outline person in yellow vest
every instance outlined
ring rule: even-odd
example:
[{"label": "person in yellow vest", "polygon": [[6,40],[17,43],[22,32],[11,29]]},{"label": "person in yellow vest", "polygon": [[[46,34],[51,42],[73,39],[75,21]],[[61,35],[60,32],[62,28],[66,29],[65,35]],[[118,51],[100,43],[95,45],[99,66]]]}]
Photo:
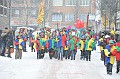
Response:
[{"label": "person in yellow vest", "polygon": [[69,43],[69,38],[67,38],[66,41],[64,49],[65,51],[65,59],[69,59],[69,53],[68,55],[69,51],[69,47],[68,49]]},{"label": "person in yellow vest", "polygon": [[100,60],[103,61],[104,61],[104,41],[103,36],[99,39],[99,43],[101,56]]},{"label": "person in yellow vest", "polygon": [[107,44],[104,50],[105,58],[105,64],[107,68],[107,74],[112,75],[112,69],[115,59],[116,58],[112,55],[111,54],[114,50],[115,49],[114,42],[113,40],[110,40],[108,46]]},{"label": "person in yellow vest", "polygon": [[81,52],[80,60],[81,59],[82,60],[83,59],[84,61],[85,57],[85,52],[84,45],[85,47],[84,43],[85,45],[85,40],[83,39],[79,39],[81,40],[77,43],[77,47],[79,47]]},{"label": "person in yellow vest", "polygon": [[85,47],[86,53],[85,52],[86,56],[86,61],[89,61],[87,60],[91,61],[91,57],[92,45],[94,41],[93,40],[95,39],[91,38],[90,40],[90,37],[87,37],[87,39],[85,43]]}]

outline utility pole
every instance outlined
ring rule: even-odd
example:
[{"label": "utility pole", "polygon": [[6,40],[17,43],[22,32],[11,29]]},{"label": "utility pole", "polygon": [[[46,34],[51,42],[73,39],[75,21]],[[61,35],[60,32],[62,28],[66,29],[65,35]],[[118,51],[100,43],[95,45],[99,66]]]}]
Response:
[{"label": "utility pole", "polygon": [[11,28],[11,24],[10,26],[11,22],[11,0],[9,0],[9,29]]},{"label": "utility pole", "polygon": [[25,26],[28,27],[28,2],[29,1],[25,0],[25,12],[26,18],[26,22]]}]

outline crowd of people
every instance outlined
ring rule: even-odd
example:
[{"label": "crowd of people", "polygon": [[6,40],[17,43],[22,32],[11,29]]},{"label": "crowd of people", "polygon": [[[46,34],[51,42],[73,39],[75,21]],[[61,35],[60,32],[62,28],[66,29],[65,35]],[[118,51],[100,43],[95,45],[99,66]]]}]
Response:
[{"label": "crowd of people", "polygon": [[[38,33],[33,34],[32,30],[31,32],[30,30],[27,37],[23,30],[18,32],[20,33],[14,37],[13,33],[6,28],[2,31],[0,35],[0,40],[3,42],[0,42],[0,54],[1,56],[5,56],[6,51],[6,47],[8,49],[7,54],[8,52],[8,56],[6,56],[11,58],[11,53],[14,51],[10,50],[15,47],[15,59],[22,59],[22,51],[27,52],[26,49],[26,43],[27,39],[29,41],[29,45],[31,48],[31,52],[37,52],[37,59],[43,59],[46,53],[49,53],[49,57],[50,59],[54,58],[60,60],[66,59],[75,60],[76,58],[76,54],[79,50],[77,49],[80,49],[81,54],[80,55],[80,60],[92,61],[91,60],[91,52],[94,50],[96,50],[96,43],[100,47],[101,55],[100,59],[103,61],[107,71],[107,75],[108,74],[112,75],[112,68],[116,57],[117,66],[117,70],[116,73],[118,73],[120,69],[120,41],[118,38],[119,35],[118,34],[116,38],[115,36],[116,36],[113,30],[109,33],[100,32],[99,34],[94,33],[94,30],[85,30],[81,32],[77,32],[80,30],[74,29],[68,29],[64,28],[60,29],[56,29],[52,31],[50,28],[41,28]],[[29,38],[29,39],[26,38],[30,37]]]},{"label": "crowd of people", "polygon": [[86,58],[86,61],[91,61],[91,51],[93,51],[95,49],[96,45],[95,39],[96,39],[94,35],[92,33],[89,37],[85,31],[84,30],[83,34],[80,35],[77,31],[78,30],[72,29],[73,30],[69,29],[63,28],[61,29],[57,29],[52,32],[51,33],[50,29],[46,30],[42,29],[42,31],[31,37],[30,38],[31,51],[35,50],[36,48],[37,54],[37,59],[41,59],[44,58],[45,53],[49,52],[49,56],[51,60],[53,57],[59,60],[63,60],[63,58],[68,59],[75,60],[76,55],[77,51],[78,47],[79,49],[80,47],[81,53],[80,59],[84,59],[85,60]]}]

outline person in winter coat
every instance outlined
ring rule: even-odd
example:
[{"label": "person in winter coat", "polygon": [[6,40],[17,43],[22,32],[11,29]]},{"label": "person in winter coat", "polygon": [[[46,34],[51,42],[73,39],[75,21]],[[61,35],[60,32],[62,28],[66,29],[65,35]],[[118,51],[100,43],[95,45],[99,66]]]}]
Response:
[{"label": "person in winter coat", "polygon": [[114,63],[115,57],[112,55],[111,54],[114,50],[115,49],[114,42],[113,40],[110,40],[108,46],[107,44],[104,51],[105,55],[105,62],[107,69],[107,74],[112,75],[112,68]]},{"label": "person in winter coat", "polygon": [[70,46],[71,56],[71,60],[75,60],[75,44],[74,46],[75,42],[75,39],[74,41],[75,36],[73,36],[70,40],[69,42]]},{"label": "person in winter coat", "polygon": [[69,47],[68,49],[69,43],[69,38],[67,37],[64,49],[65,51],[65,59],[68,59],[69,57]]},{"label": "person in winter coat", "polygon": [[16,36],[16,38],[14,42],[15,47],[16,47],[15,55],[15,59],[22,59],[22,51],[24,48],[24,42],[20,36],[18,36],[20,35]]},{"label": "person in winter coat", "polygon": [[59,34],[57,37],[57,46],[58,56],[58,60],[61,60],[59,59],[63,60],[63,53],[64,47],[62,46],[66,44],[62,43],[64,42],[62,38],[63,33],[62,32],[61,30]]},{"label": "person in winter coat", "polygon": [[27,52],[26,48],[26,44],[27,38],[25,34],[24,33],[20,33],[21,35],[21,37],[24,43],[24,47],[23,51],[26,52]]},{"label": "person in winter coat", "polygon": [[82,60],[83,59],[84,61],[85,57],[85,52],[84,47],[85,43],[84,39],[80,39],[80,40],[77,44],[78,47],[80,47],[81,54],[80,59]]},{"label": "person in winter coat", "polygon": [[2,38],[2,44],[1,45],[2,49],[2,53],[0,54],[1,56],[5,56],[6,50],[7,38],[8,32],[9,32],[8,28],[5,28],[2,32],[1,36]]},{"label": "person in winter coat", "polygon": [[104,60],[103,49],[104,51],[103,46],[103,37],[101,37],[98,42],[98,44],[100,47],[101,58],[99,58],[103,61]]},{"label": "person in winter coat", "polygon": [[31,52],[35,52],[36,46],[36,39],[35,41],[34,37],[32,37],[31,42]]},{"label": "person in winter coat", "polygon": [[120,70],[120,41],[116,43],[116,49],[110,54],[116,57],[116,61],[117,65],[116,72],[117,74]]},{"label": "person in winter coat", "polygon": [[6,46],[8,49],[8,56],[6,57],[12,58],[11,55],[12,52],[10,52],[11,48],[13,48],[13,43],[14,39],[13,41],[14,38],[12,32],[13,31],[9,31],[7,37],[7,42]]},{"label": "person in winter coat", "polygon": [[94,40],[93,42],[93,38],[91,39],[88,37],[85,43],[86,45],[85,49],[86,51],[86,61],[89,61],[87,60],[91,61],[91,55],[92,47]]},{"label": "person in winter coat", "polygon": [[36,40],[36,47],[37,55],[37,59],[40,59],[40,55],[39,55],[41,52],[41,46],[39,42],[40,38],[38,37]]},{"label": "person in winter coat", "polygon": [[33,36],[32,35],[32,31],[31,29],[28,33],[29,41],[29,48],[31,45],[31,40]]},{"label": "person in winter coat", "polygon": [[56,40],[54,38],[53,39],[51,35],[49,41],[48,39],[49,47],[49,56],[51,60],[54,55],[54,49]]}]

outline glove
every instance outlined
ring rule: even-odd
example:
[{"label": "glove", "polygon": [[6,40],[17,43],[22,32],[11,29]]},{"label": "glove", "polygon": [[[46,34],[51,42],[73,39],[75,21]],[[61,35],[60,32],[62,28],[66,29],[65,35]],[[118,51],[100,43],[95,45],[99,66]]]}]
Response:
[{"label": "glove", "polygon": [[88,46],[91,48],[92,48],[92,46]]},{"label": "glove", "polygon": [[111,52],[110,54],[107,55],[110,56],[111,56]]}]

